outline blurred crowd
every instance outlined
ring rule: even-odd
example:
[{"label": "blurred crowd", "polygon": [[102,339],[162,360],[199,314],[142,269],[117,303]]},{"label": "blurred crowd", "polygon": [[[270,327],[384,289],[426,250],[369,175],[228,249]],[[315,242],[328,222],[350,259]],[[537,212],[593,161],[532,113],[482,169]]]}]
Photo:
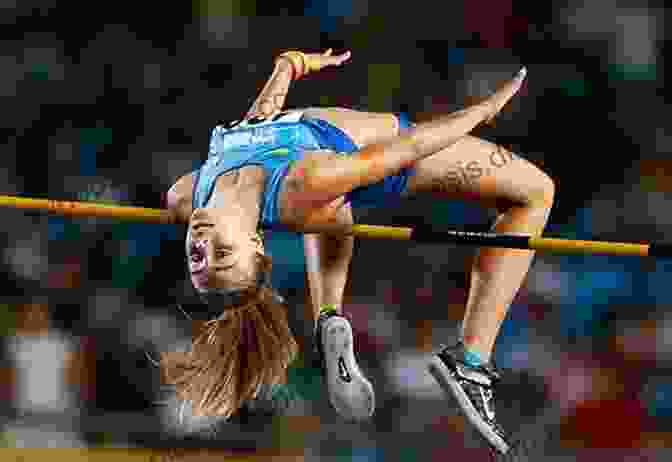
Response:
[{"label": "blurred crowd", "polygon": [[[493,125],[475,134],[500,143],[540,166],[557,182],[557,200],[546,235],[565,238],[637,242],[672,241],[672,220],[665,211],[672,203],[672,139],[664,84],[664,12],[661,5],[623,7],[611,0],[512,4],[511,0],[405,4],[375,0],[314,0],[284,4],[205,0],[143,11],[116,4],[59,5],[31,0],[3,6],[2,25],[7,37],[0,48],[1,143],[0,194],[161,207],[170,184],[205,161],[210,128],[243,115],[272,70],[273,58],[285,49],[353,51],[352,63],[295,82],[289,92],[288,107],[339,106],[371,111],[406,112],[416,122],[456,110],[489,92],[525,64],[530,72],[525,87]],[[165,442],[166,418],[152,406],[160,377],[145,352],[170,348],[191,335],[186,315],[200,304],[186,277],[182,226],[117,223],[106,219],[71,219],[3,208],[0,247],[3,295],[0,299],[2,444],[6,447],[141,447]],[[672,325],[667,278],[672,262],[635,257],[538,255],[498,337],[494,359],[506,372],[498,402],[503,426],[523,442],[519,460],[670,460],[672,453],[672,341],[665,340]],[[488,452],[424,368],[433,350],[456,339],[467,295],[473,248],[365,240],[357,242],[344,307],[354,326],[359,359],[376,386],[378,409],[372,422],[361,424],[342,423],[330,408],[317,371],[297,365],[288,374],[298,394],[295,416],[250,435],[232,430],[231,439],[303,447],[309,460],[490,460]],[[450,228],[488,230],[494,214],[471,205],[420,198],[407,200],[395,209],[356,209],[357,222],[403,226],[426,222]],[[275,232],[266,234],[266,246],[274,261],[273,283],[289,302],[297,335],[310,335],[310,325],[303,317],[307,289],[300,236]]]}]

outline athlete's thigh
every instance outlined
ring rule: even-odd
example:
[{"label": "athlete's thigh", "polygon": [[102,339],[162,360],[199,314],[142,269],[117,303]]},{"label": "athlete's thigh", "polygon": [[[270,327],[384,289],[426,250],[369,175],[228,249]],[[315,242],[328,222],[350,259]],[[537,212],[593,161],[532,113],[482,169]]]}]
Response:
[{"label": "athlete's thigh", "polygon": [[342,156],[330,150],[322,151],[308,151],[304,153],[303,157],[292,164],[281,182],[278,192],[278,212],[280,223],[289,226],[316,225],[331,223],[342,218],[342,208],[346,207],[345,195],[328,199],[325,198],[325,193],[306,181],[308,172],[323,165],[329,165]]},{"label": "athlete's thigh", "polygon": [[554,187],[551,179],[535,165],[497,144],[468,135],[450,147],[417,162],[414,167],[414,174],[409,179],[405,193],[410,196],[428,193],[451,199],[468,200],[475,200],[486,206],[499,208],[511,203],[527,204],[531,201],[552,201]]},{"label": "athlete's thigh", "polygon": [[358,147],[383,141],[397,135],[399,129],[397,117],[391,113],[375,113],[358,111],[344,108],[332,107],[327,108],[309,108],[304,110],[304,114],[309,117],[320,119],[330,123],[346,133]]}]

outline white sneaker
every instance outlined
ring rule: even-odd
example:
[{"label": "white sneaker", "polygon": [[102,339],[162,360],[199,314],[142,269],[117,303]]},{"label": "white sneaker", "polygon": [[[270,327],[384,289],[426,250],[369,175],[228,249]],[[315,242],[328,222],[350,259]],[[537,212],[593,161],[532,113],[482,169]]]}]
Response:
[{"label": "white sneaker", "polygon": [[316,333],[316,344],[328,390],[330,401],[337,413],[347,420],[363,420],[368,419],[373,415],[375,408],[375,396],[372,384],[363,374],[357,364],[353,347],[353,335],[350,323],[346,318],[335,313],[323,314],[318,319]]}]

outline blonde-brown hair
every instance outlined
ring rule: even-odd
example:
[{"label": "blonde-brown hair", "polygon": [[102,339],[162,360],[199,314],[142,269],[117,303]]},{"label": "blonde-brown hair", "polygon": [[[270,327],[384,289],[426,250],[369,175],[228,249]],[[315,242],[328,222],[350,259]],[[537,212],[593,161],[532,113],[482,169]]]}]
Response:
[{"label": "blonde-brown hair", "polygon": [[[270,286],[263,285],[249,288],[240,304],[224,307],[220,317],[206,321],[194,321],[193,342],[188,352],[170,352],[161,354],[162,379],[166,384],[175,386],[178,399],[190,402],[194,415],[222,416],[228,418],[241,408],[242,403],[256,398],[262,384],[269,386],[286,383],[286,370],[299,351],[288,324],[286,307]],[[270,274],[271,258],[259,253],[259,271]]]}]

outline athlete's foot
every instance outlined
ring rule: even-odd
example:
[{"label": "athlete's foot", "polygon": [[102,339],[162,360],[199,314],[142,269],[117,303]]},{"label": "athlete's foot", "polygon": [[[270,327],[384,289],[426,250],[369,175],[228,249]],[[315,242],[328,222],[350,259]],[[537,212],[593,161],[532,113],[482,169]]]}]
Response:
[{"label": "athlete's foot", "polygon": [[485,106],[487,113],[484,123],[490,123],[501,111],[508,102],[520,89],[527,74],[527,70],[524,66],[514,77],[508,81],[500,88],[484,101],[481,104]]},{"label": "athlete's foot", "polygon": [[347,420],[362,420],[370,418],[373,414],[375,409],[375,397],[372,384],[363,374],[357,364],[353,347],[353,335],[351,325],[346,318],[336,314],[321,314],[318,320],[315,341],[321,361],[331,404],[340,416]]},{"label": "athlete's foot", "polygon": [[496,420],[494,402],[494,389],[501,376],[494,366],[486,365],[475,368],[466,365],[462,360],[462,345],[458,343],[456,347],[444,349],[433,357],[428,367],[429,371],[447,394],[455,399],[464,415],[487,441],[493,447],[503,455],[511,448],[506,434]]}]

